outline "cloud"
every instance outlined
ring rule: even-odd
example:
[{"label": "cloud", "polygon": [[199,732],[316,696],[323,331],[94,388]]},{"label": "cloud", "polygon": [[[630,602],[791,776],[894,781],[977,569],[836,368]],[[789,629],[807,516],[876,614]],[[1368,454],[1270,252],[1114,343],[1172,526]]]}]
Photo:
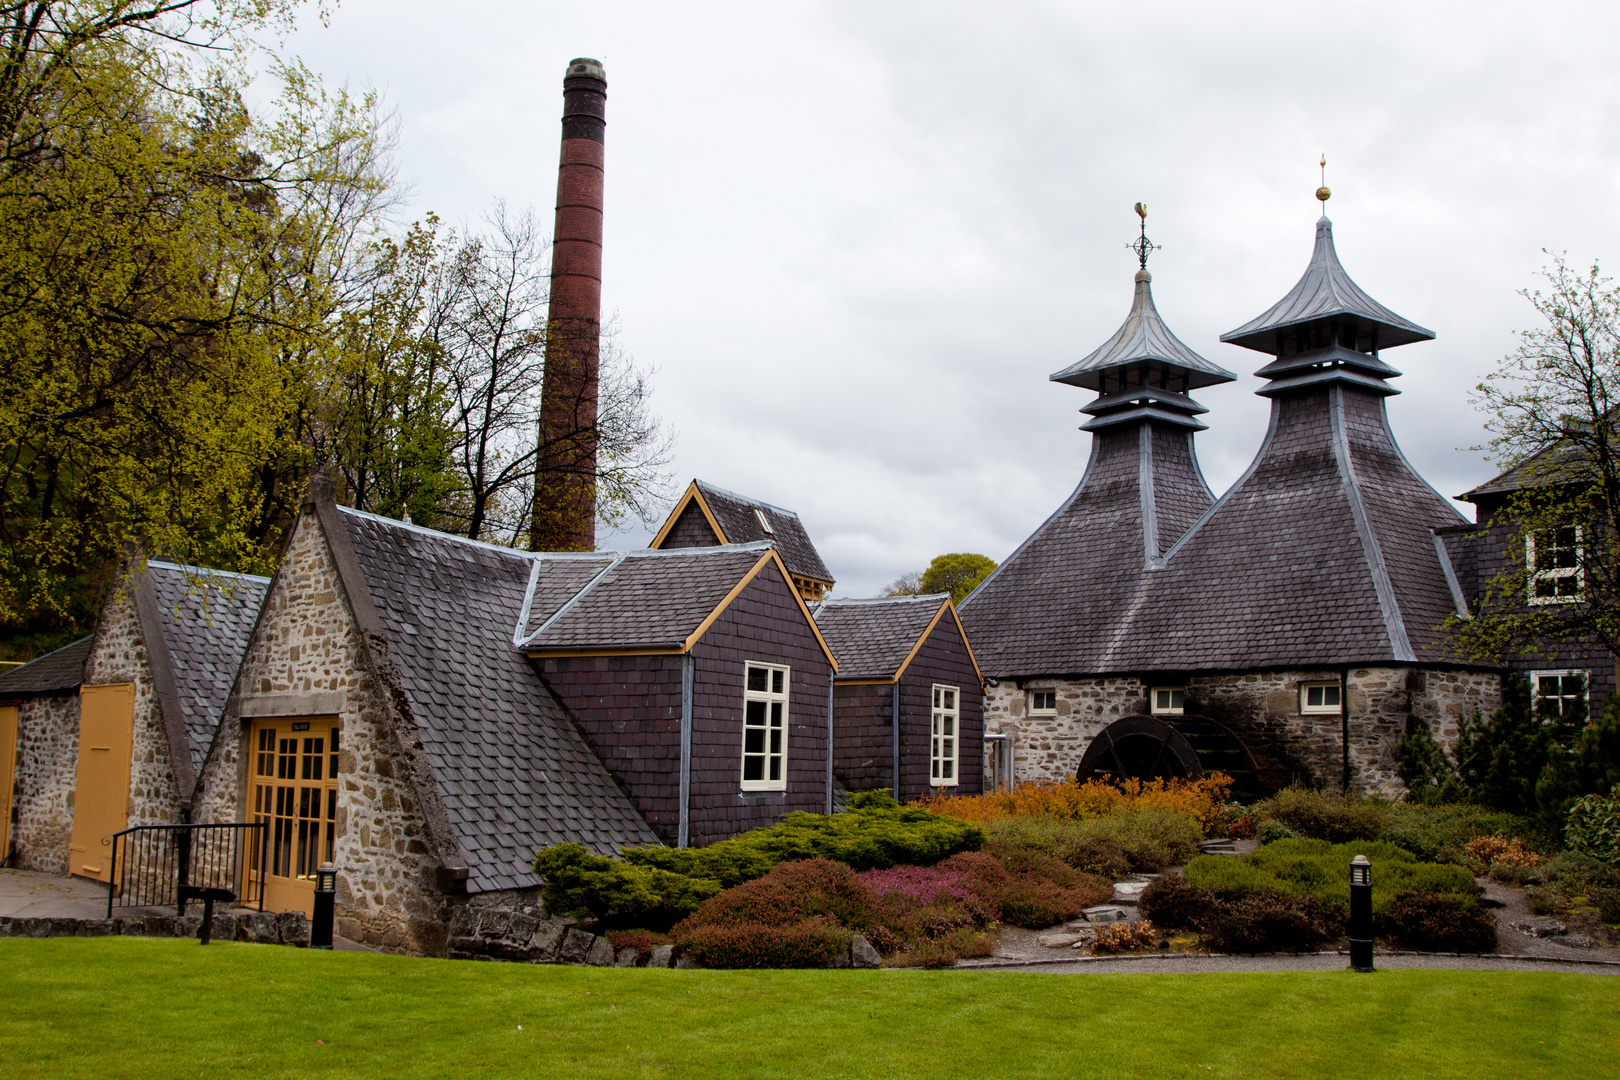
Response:
[{"label": "cloud", "polygon": [[655,406],[680,432],[676,470],[798,510],[847,595],[863,595],[946,550],[1005,556],[1074,488],[1088,452],[1077,411],[1091,395],[1045,378],[1101,343],[1121,322],[1130,303],[1135,200],[1149,203],[1156,299],[1169,325],[1193,348],[1244,377],[1198,395],[1211,410],[1198,447],[1212,486],[1223,491],[1245,468],[1263,433],[1268,403],[1252,394],[1263,358],[1217,340],[1279,298],[1303,272],[1312,245],[1318,153],[1327,152],[1336,238],[1346,268],[1371,295],[1439,336],[1385,355],[1404,375],[1389,406],[1395,432],[1418,470],[1450,496],[1493,473],[1473,447],[1484,438],[1468,392],[1533,315],[1515,291],[1531,285],[1545,246],[1582,261],[1616,249],[1617,77],[1609,54],[1617,16],[1605,5],[995,4],[906,3],[479,5],[477,23],[446,23],[442,5],[346,0],[326,29],[307,24],[287,44],[329,80],[384,85],[402,120],[402,173],[416,182],[418,211],[474,220],[495,196],[548,209],[554,195],[561,71],[573,55],[597,55],[609,72],[606,305],[621,315],[621,345],[659,368]]}]

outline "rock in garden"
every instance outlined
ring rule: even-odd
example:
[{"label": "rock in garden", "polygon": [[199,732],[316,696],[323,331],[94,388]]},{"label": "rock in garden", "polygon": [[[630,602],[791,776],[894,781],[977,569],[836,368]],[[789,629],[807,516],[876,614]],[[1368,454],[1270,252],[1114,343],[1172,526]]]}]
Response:
[{"label": "rock in garden", "polygon": [[1068,948],[1086,939],[1091,936],[1075,932],[1059,932],[1055,933],[1044,934],[1038,937],[1038,943],[1045,948]]},{"label": "rock in garden", "polygon": [[673,953],[673,946],[668,944],[660,944],[653,947],[648,967],[666,968],[670,966]]},{"label": "rock in garden", "polygon": [[1123,908],[1113,905],[1101,905],[1085,909],[1083,914],[1088,922],[1094,924],[1102,924],[1128,920],[1128,914]]},{"label": "rock in garden", "polygon": [[1551,943],[1571,948],[1589,949],[1598,947],[1598,942],[1590,936],[1576,933],[1551,937]]},{"label": "rock in garden", "polygon": [[1538,938],[1544,938],[1567,934],[1567,927],[1563,922],[1551,917],[1534,917],[1529,919],[1516,921],[1511,924],[1512,929],[1531,937]]},{"label": "rock in garden", "polygon": [[882,957],[863,935],[858,934],[853,937],[850,948],[851,966],[857,968],[876,968],[881,966]]}]

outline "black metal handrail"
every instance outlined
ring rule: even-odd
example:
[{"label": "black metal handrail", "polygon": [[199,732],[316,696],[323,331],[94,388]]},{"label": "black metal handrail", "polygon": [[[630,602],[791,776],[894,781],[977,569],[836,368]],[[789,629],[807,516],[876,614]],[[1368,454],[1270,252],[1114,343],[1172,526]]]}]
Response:
[{"label": "black metal handrail", "polygon": [[265,868],[269,845],[264,842],[266,823],[154,825],[138,826],[123,830],[102,841],[111,846],[108,882],[108,918],[112,917],[114,907],[175,907],[178,914],[184,916],[187,902],[198,889],[225,889],[234,894],[238,903],[247,906],[256,903],[263,911]]}]

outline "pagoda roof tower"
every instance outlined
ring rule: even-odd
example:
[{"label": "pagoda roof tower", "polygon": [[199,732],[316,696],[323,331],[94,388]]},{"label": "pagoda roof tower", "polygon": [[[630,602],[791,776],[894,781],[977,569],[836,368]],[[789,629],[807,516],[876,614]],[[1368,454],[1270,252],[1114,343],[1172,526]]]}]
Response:
[{"label": "pagoda roof tower", "polygon": [[[1381,349],[1432,339],[1434,334],[1373,301],[1345,272],[1335,251],[1327,217],[1317,223],[1315,249],[1305,274],[1281,301],[1221,339],[1274,357],[1256,373],[1268,381],[1257,393],[1273,401],[1268,431],[1250,468],[1222,498],[1183,499],[1195,518],[1166,521],[1160,434],[1181,425],[1192,470],[1191,411],[1156,389],[1111,388],[1110,376],[1155,365],[1188,381],[1232,378],[1167,334],[1140,282],[1133,318],[1107,346],[1053,378],[1098,387],[1092,463],[1076,494],[960,607],[986,676],[1021,677],[1322,667],[1377,662],[1452,663],[1439,624],[1465,607],[1438,530],[1464,521],[1459,513],[1412,469],[1392,436],[1384,403],[1397,372],[1380,358]],[[1130,571],[1117,556],[1103,560],[1098,535],[1130,524],[1092,495],[1114,438],[1128,417],[1142,421],[1136,483],[1127,483],[1122,461],[1111,486],[1151,491],[1136,519],[1148,521],[1150,501],[1159,514],[1158,534],[1171,540]]]}]

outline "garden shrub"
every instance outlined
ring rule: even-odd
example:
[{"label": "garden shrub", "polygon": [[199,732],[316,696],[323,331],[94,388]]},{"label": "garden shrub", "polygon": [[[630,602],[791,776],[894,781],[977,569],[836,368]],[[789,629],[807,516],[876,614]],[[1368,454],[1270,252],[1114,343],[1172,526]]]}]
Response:
[{"label": "garden shrub", "polygon": [[1409,892],[1398,895],[1375,922],[1376,932],[1399,946],[1415,950],[1478,953],[1492,952],[1497,948],[1498,940],[1494,919],[1479,911],[1472,897],[1464,898],[1451,894]]},{"label": "garden shrub", "polygon": [[1339,843],[1374,838],[1384,829],[1386,817],[1384,808],[1375,803],[1332,795],[1300,787],[1292,787],[1277,793],[1260,805],[1264,813],[1288,826],[1297,836]]},{"label": "garden shrub", "polygon": [[1505,812],[1468,804],[1418,805],[1408,803],[1399,803],[1384,807],[1386,823],[1378,838],[1397,844],[1428,862],[1459,862],[1464,859],[1467,844],[1478,838],[1491,835],[1527,839],[1534,831],[1530,821]]},{"label": "garden shrub", "polygon": [[736,969],[757,968],[816,968],[833,966],[840,954],[848,950],[853,936],[850,931],[824,919],[806,919],[784,925],[767,925],[747,922],[703,925],[687,929],[678,937],[682,951],[703,967]]},{"label": "garden shrub", "polygon": [[545,879],[541,897],[548,911],[561,914],[587,913],[606,925],[666,929],[698,908],[704,901],[722,891],[717,881],[686,876],[651,867],[637,866],[599,856],[576,844],[564,844],[541,850],[534,861],[534,871]]},{"label": "garden shrub", "polygon": [[[996,911],[1001,921],[1028,928],[1044,928],[1079,916],[1086,908],[1102,902],[1113,894],[1112,884],[1074,870],[1054,860],[1036,860],[1021,852],[1011,855],[1015,865],[1032,866],[1031,872],[1015,873],[988,851],[955,855],[939,865],[939,870],[961,873],[964,883]],[[1044,875],[1047,870],[1058,875],[1058,881]]]},{"label": "garden shrub", "polygon": [[1281,821],[1267,819],[1256,828],[1256,836],[1262,846],[1279,840],[1296,839],[1297,834]]},{"label": "garden shrub", "polygon": [[1212,952],[1251,953],[1275,950],[1299,951],[1342,936],[1344,932],[1344,912],[1339,905],[1324,902],[1316,896],[1281,892],[1269,888],[1244,892],[1218,893],[1194,923]]},{"label": "garden shrub", "polygon": [[[1537,853],[1525,849],[1519,839],[1493,835],[1476,838],[1469,842],[1463,850],[1466,858],[1493,872],[1493,877],[1499,876],[1494,871],[1500,870],[1514,872],[1539,865],[1541,858]],[[1510,875],[1502,875],[1501,879],[1506,880]]]},{"label": "garden shrub", "polygon": [[1146,920],[1135,922],[1116,922],[1099,928],[1091,946],[1091,953],[1096,956],[1158,948],[1158,932],[1151,922]]},{"label": "garden shrub", "polygon": [[1015,817],[1039,817],[1089,820],[1141,809],[1164,810],[1191,818],[1207,829],[1224,821],[1226,796],[1232,782],[1225,774],[1211,772],[1195,780],[1173,779],[1106,781],[1093,779],[1081,784],[1074,776],[1057,781],[1025,781],[1010,789],[976,796],[939,795],[917,804],[942,814],[968,821],[987,823]]},{"label": "garden shrub", "polygon": [[860,870],[906,865],[931,865],[958,852],[978,850],[984,843],[983,831],[975,824],[935,814],[916,806],[900,807],[887,800],[888,806],[871,797],[862,808],[831,816],[794,812],[781,823],[699,848],[676,849],[661,847],[627,848],[621,853],[627,861],[697,878],[713,879],[728,887],[762,876],[777,863],[815,858],[830,859]]},{"label": "garden shrub", "polygon": [[790,926],[811,918],[824,917],[851,929],[863,929],[872,921],[875,898],[869,886],[848,866],[822,858],[780,864],[763,877],[723,891],[707,900],[673,929],[673,935],[680,941],[697,927],[720,925]]},{"label": "garden shrub", "polygon": [[1565,829],[1565,845],[1571,851],[1607,864],[1620,864],[1620,793],[1611,793],[1608,797],[1588,795],[1575,801],[1568,812]]},{"label": "garden shrub", "polygon": [[992,841],[1052,855],[1074,868],[1114,880],[1130,872],[1153,873],[1184,862],[1197,854],[1203,833],[1196,821],[1182,814],[1148,807],[1094,819],[1070,819],[1050,817],[1022,817],[999,819],[985,828]]},{"label": "garden shrub", "polygon": [[1165,874],[1151,882],[1139,897],[1138,909],[1143,916],[1162,926],[1174,928],[1190,928],[1195,925],[1194,920],[1209,904],[1209,893],[1193,885],[1180,875]]},{"label": "garden shrub", "polygon": [[1230,839],[1237,840],[1256,838],[1259,827],[1265,819],[1255,810],[1244,810],[1233,815],[1228,825],[1226,834]]},{"label": "garden shrub", "polygon": [[944,935],[921,939],[903,949],[896,950],[892,956],[886,953],[890,966],[943,968],[953,966],[959,959],[989,956],[994,948],[988,935],[968,928],[958,928]]},{"label": "garden shrub", "polygon": [[1348,905],[1349,895],[1348,875],[1350,860],[1362,853],[1372,862],[1373,902],[1375,911],[1383,911],[1399,892],[1434,892],[1476,897],[1479,891],[1469,870],[1461,865],[1422,863],[1404,849],[1380,840],[1334,845],[1322,840],[1293,839],[1274,842],[1244,856],[1200,856],[1188,864],[1183,873],[1190,884],[1218,891],[1245,891],[1272,890],[1284,893],[1313,896],[1329,904]]},{"label": "garden shrub", "polygon": [[605,935],[615,952],[628,947],[634,947],[641,958],[648,957],[656,945],[671,943],[671,939],[666,935],[639,929],[633,930],[610,930]]},{"label": "garden shrub", "polygon": [[1604,923],[1611,924],[1620,923],[1620,888],[1598,887],[1588,890],[1587,897]]}]

